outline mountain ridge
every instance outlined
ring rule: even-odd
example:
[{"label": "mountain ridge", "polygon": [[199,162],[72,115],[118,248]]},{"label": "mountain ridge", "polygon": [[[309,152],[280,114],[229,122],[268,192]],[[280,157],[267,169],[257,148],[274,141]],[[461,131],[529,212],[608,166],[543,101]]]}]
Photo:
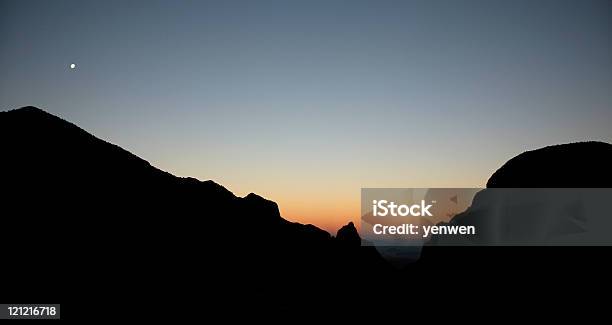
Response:
[{"label": "mountain ridge", "polygon": [[[335,236],[312,225],[305,225],[283,219],[276,203],[253,193],[240,198],[216,182],[177,177],[154,166],[118,146],[99,139],[73,124],[37,108],[27,107],[0,113],[0,178],[3,183],[3,234],[0,238],[0,245],[13,252],[37,252],[35,260],[31,254],[13,254],[1,274],[10,280],[3,288],[4,294],[64,292],[68,297],[92,297],[102,293],[113,295],[114,304],[129,306],[137,297],[143,304],[169,297],[182,297],[185,292],[207,294],[217,301],[234,303],[239,298],[256,305],[272,300],[275,308],[285,307],[295,300],[306,300],[311,294],[318,300],[334,303],[352,301],[363,303],[366,296],[375,298],[407,292],[416,292],[437,297],[447,289],[446,282],[438,279],[459,279],[476,287],[489,288],[488,283],[479,277],[485,269],[490,274],[514,276],[496,284],[498,289],[512,291],[528,283],[534,286],[554,288],[557,282],[534,282],[537,277],[519,276],[531,265],[539,278],[566,266],[568,261],[578,260],[583,270],[594,270],[603,276],[611,271],[604,257],[611,255],[607,247],[585,251],[578,248],[514,247],[427,247],[418,261],[398,271],[383,260],[374,247],[361,245],[359,235],[352,222],[340,228]],[[516,185],[528,187],[600,185],[611,187],[608,164],[609,143],[597,146],[576,144],[555,147],[552,154],[530,154],[504,164],[488,181],[490,187],[510,187]],[[28,281],[42,277],[56,281]],[[579,152],[582,162],[572,155]]]},{"label": "mountain ridge", "polygon": [[118,145],[108,141],[101,139],[81,128],[77,125],[37,107],[33,106],[26,106],[19,108],[0,112],[0,114],[19,115],[16,119],[28,119],[36,122],[36,125],[49,122],[54,123],[56,128],[72,133],[73,136],[81,136],[100,143],[120,152],[126,156],[131,160],[139,162],[146,168],[150,168],[166,175],[180,179],[186,183],[193,183],[192,185],[202,184],[224,190],[235,196],[233,192],[213,180],[202,180],[192,177],[182,177],[174,175],[153,165],[148,161],[132,153]]},{"label": "mountain ridge", "polygon": [[168,176],[174,177],[181,180],[186,183],[192,183],[191,186],[199,186],[204,185],[216,188],[234,196],[235,198],[240,199],[257,204],[268,205],[267,212],[275,217],[280,218],[288,222],[316,228],[321,231],[328,233],[330,237],[335,237],[325,230],[311,224],[302,224],[298,222],[293,222],[283,218],[280,213],[277,203],[252,192],[242,197],[235,195],[233,192],[222,185],[212,180],[202,180],[192,177],[180,177],[157,167],[153,165],[148,161],[111,142],[99,138],[74,124],[35,106],[26,106],[24,107],[1,112],[0,114],[12,114],[25,115],[18,118],[24,118],[37,120],[46,119],[53,123],[66,124],[62,127],[68,127],[71,133],[81,133],[76,136],[86,136],[92,140],[99,141],[115,149],[120,151],[130,157],[130,159],[140,161],[145,167],[153,169]]},{"label": "mountain ridge", "polygon": [[[294,282],[293,277],[307,274],[315,279],[324,276],[330,279],[340,278],[351,270],[362,268],[375,273],[388,268],[375,249],[336,237],[313,225],[305,225],[282,218],[277,203],[252,193],[240,198],[216,182],[178,177],[159,169],[118,146],[99,139],[73,124],[33,106],[0,113],[0,138],[3,157],[0,168],[3,185],[10,189],[4,196],[5,228],[14,230],[0,238],[0,245],[35,251],[41,247],[63,253],[57,256],[43,256],[40,261],[53,276],[62,277],[65,270],[60,265],[74,265],[76,255],[87,277],[101,273],[116,274],[91,285],[100,290],[130,280],[135,291],[150,292],[144,274],[169,275],[184,286],[207,273],[220,280],[230,294],[234,290],[257,292],[267,291],[266,283]],[[16,267],[7,270],[9,276],[20,278],[37,272],[26,256],[15,259]],[[309,281],[295,285],[310,287],[324,285]],[[278,294],[295,288],[278,286]],[[116,275],[117,267],[123,268],[126,272]],[[152,272],[162,266],[166,271]],[[14,286],[13,291],[24,290]],[[172,286],[162,289],[172,291]],[[52,291],[60,288],[45,288]]]}]

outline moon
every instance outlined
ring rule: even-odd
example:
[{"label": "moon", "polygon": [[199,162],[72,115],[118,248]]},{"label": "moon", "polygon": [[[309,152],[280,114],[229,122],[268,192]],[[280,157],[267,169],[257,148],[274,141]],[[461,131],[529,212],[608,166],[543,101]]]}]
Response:
[{"label": "moon", "polygon": [[69,65],[70,69],[75,69],[76,68],[76,64],[74,63],[72,63]]}]

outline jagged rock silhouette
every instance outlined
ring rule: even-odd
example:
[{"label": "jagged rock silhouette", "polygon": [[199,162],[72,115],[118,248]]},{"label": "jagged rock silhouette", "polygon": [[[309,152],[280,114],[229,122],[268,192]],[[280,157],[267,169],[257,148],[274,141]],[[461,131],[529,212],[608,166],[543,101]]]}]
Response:
[{"label": "jagged rock silhouette", "polygon": [[361,239],[352,221],[348,224],[342,227],[338,231],[336,237],[342,244],[350,246],[354,246],[361,245]]}]

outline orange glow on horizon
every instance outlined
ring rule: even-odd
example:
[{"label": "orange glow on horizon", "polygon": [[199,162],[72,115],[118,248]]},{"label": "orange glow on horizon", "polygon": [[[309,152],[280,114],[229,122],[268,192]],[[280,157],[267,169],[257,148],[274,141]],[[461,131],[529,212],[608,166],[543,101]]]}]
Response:
[{"label": "orange glow on horizon", "polygon": [[175,174],[186,176],[194,176],[201,180],[212,179],[240,197],[253,193],[277,203],[281,216],[288,221],[311,224],[328,232],[334,237],[341,227],[351,222],[360,230],[361,196],[361,188],[456,188],[483,187],[489,175],[493,173],[501,162],[495,162],[484,168],[467,167],[455,165],[451,168],[429,164],[407,163],[405,168],[384,168],[384,166],[372,167],[372,172],[363,171],[358,163],[333,170],[326,168],[306,171],[280,166],[276,169],[269,167],[242,171],[226,170],[220,166],[216,173],[207,173],[203,175],[199,165],[179,170],[169,170]]}]

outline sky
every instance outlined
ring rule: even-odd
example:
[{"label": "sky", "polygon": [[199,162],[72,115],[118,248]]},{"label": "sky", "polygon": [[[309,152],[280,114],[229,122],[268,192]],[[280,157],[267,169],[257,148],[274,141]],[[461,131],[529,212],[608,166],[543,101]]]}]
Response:
[{"label": "sky", "polygon": [[278,203],[283,216],[289,220],[314,224],[333,233],[342,225],[359,219],[361,187],[483,187],[491,174],[507,160],[524,151],[548,145],[585,140],[612,141],[612,1],[519,0],[343,1],[232,1],[132,1],[0,0],[0,111],[33,105],[73,122],[98,137],[119,145],[173,175],[215,180],[239,196],[254,192]]}]

